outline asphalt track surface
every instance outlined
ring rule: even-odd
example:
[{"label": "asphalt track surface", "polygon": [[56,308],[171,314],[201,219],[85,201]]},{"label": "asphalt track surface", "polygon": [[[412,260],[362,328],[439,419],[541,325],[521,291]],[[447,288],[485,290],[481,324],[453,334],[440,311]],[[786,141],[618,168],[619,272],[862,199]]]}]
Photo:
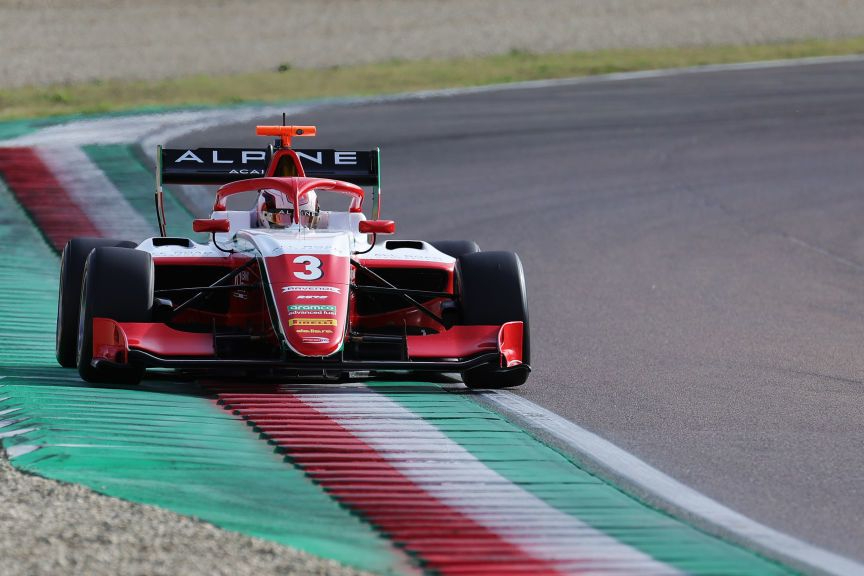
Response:
[{"label": "asphalt track surface", "polygon": [[[384,215],[396,219],[401,238],[472,238],[486,250],[513,249],[523,258],[529,288],[534,373],[519,393],[614,442],[685,483],[767,525],[859,560],[864,559],[864,128],[864,62],[742,71],[730,71],[475,94],[318,109],[293,120],[320,127],[314,146],[365,149],[380,144],[384,160]],[[191,135],[173,145],[262,145],[244,124]]]}]

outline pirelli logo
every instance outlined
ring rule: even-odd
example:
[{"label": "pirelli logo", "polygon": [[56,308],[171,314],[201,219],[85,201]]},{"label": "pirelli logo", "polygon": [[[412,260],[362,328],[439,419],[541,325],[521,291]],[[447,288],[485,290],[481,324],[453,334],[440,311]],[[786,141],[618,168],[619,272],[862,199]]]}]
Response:
[{"label": "pirelli logo", "polygon": [[337,326],[337,320],[335,319],[306,318],[297,318],[295,319],[290,319],[288,325],[291,326]]}]

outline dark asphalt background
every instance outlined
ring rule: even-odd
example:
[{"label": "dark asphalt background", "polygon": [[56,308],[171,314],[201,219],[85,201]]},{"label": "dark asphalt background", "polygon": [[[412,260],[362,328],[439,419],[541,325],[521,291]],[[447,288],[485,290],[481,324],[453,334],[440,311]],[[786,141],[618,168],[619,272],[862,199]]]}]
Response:
[{"label": "dark asphalt background", "polygon": [[[366,149],[379,145],[383,152],[384,216],[396,219],[401,238],[476,239],[483,249],[515,249],[524,262],[531,305],[534,373],[519,393],[612,441],[687,484],[762,523],[860,560],[864,559],[864,133],[864,62],[701,74],[476,94],[319,109],[292,120],[320,128],[313,146]],[[263,145],[250,126],[226,126],[173,144]]]}]

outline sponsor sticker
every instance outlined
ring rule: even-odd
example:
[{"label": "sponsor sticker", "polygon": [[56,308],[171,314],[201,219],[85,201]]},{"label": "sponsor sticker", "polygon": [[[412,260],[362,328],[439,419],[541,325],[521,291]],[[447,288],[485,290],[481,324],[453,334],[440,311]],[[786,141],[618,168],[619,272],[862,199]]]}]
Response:
[{"label": "sponsor sticker", "polygon": [[333,330],[323,329],[310,328],[308,329],[297,329],[295,333],[302,334],[333,334]]},{"label": "sponsor sticker", "polygon": [[325,295],[300,295],[296,298],[299,299],[310,299],[319,300],[326,299],[329,297]]},{"label": "sponsor sticker", "polygon": [[288,325],[291,326],[337,326],[337,319],[306,318],[295,318],[289,320]]},{"label": "sponsor sticker", "polygon": [[302,310],[306,311],[310,310],[319,311],[330,311],[335,312],[337,306],[333,305],[289,305],[288,308],[289,311],[295,311]]},{"label": "sponsor sticker", "polygon": [[335,316],[335,312],[331,311],[304,310],[300,311],[293,311],[289,310],[288,313],[289,316],[301,315],[318,316]]},{"label": "sponsor sticker", "polygon": [[325,337],[312,336],[302,337],[302,343],[315,344],[325,344],[330,343],[330,339]]},{"label": "sponsor sticker", "polygon": [[286,286],[282,287],[282,293],[295,292],[330,292],[340,294],[341,292],[339,288],[327,286]]}]

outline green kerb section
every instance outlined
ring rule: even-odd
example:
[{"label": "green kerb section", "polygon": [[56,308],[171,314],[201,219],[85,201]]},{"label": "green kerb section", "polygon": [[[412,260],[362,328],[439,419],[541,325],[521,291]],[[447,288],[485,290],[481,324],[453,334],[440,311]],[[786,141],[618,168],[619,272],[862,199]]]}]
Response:
[{"label": "green kerb section", "polygon": [[31,119],[12,121],[8,121],[0,122],[0,141],[27,135],[43,128],[61,123],[63,119],[57,118],[51,118],[49,119]]},{"label": "green kerb section", "polygon": [[18,204],[4,183],[0,179],[0,243],[3,247],[2,265],[0,269],[0,366],[18,366],[49,365],[56,361],[54,355],[59,262],[58,258]]},{"label": "green kerb section", "polygon": [[148,382],[143,389],[92,388],[83,385],[73,372],[59,368],[43,368],[2,370],[0,412],[9,411],[2,418],[27,417],[2,429],[3,433],[26,431],[5,439],[4,446],[15,457],[12,461],[17,468],[61,481],[79,483],[106,495],[158,506],[208,521],[220,527],[273,541],[374,572],[397,574],[399,558],[391,544],[374,533],[368,526],[344,510],[298,470],[288,464],[242,422],[182,384]]},{"label": "green kerb section", "polygon": [[526,432],[470,400],[471,395],[448,392],[440,387],[406,382],[403,390],[397,390],[400,385],[391,383],[371,386],[431,423],[490,468],[548,504],[637,549],[688,574],[760,576],[796,573],[747,550],[711,536],[646,505],[586,471],[553,449],[537,441]]},{"label": "green kerb section", "polygon": [[[82,148],[98,168],[102,170],[135,210],[156,228],[156,217],[154,196],[155,186],[153,171],[142,164],[135,151],[136,145],[89,145]],[[193,217],[167,187],[164,191],[164,204],[168,236],[192,237],[191,222]]]},{"label": "green kerb section", "polygon": [[0,179],[0,240],[5,250],[0,275],[0,434],[19,433],[2,441],[15,467],[57,480],[83,484],[98,492],[194,516],[223,528],[257,536],[367,570],[387,574],[399,574],[403,557],[392,545],[343,508],[277,454],[249,428],[186,385],[150,381],[135,390],[88,387],[78,377],[77,372],[56,366],[54,347],[59,260]]}]

